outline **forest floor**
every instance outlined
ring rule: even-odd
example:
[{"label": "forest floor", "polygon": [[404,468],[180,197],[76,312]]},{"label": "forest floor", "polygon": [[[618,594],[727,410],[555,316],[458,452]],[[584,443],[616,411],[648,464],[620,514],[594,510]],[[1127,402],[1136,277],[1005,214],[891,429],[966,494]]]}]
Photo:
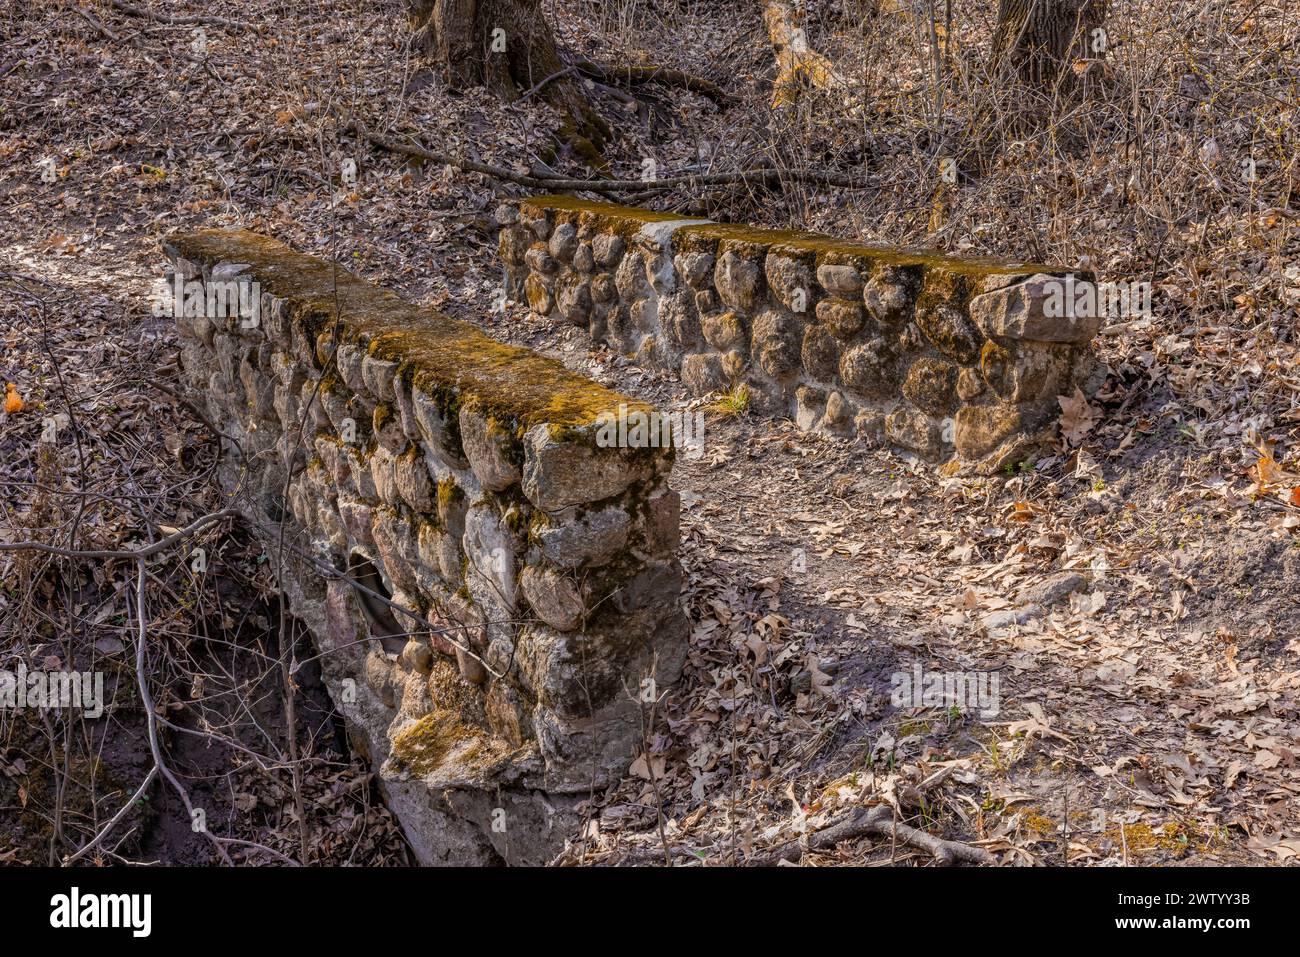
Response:
[{"label": "forest floor", "polygon": [[[1035,121],[976,81],[991,24],[961,11],[952,31],[946,102],[934,104],[928,30],[906,4],[813,4],[808,38],[837,65],[838,83],[775,116],[769,104],[774,64],[758,3],[548,3],[561,47],[599,61],[658,63],[707,77],[737,96],[729,106],[665,84],[590,93],[618,133],[605,152],[613,176],[636,180],[650,157],[659,173],[772,165],[860,173],[864,190],[724,189],[704,197],[662,191],[622,197],[652,206],[878,241],[1086,265],[1106,279],[1152,278],[1155,316],[1108,326],[1098,345],[1111,376],[1073,429],[1043,458],[993,478],[951,478],[889,450],[800,432],[790,423],[708,408],[703,456],[677,458],[692,635],[686,674],[659,710],[649,749],[610,792],[592,796],[587,831],[573,836],[564,864],[662,861],[659,810],[673,861],[742,862],[808,836],[863,803],[889,803],[906,822],[1021,864],[1256,864],[1300,862],[1300,323],[1297,148],[1300,29],[1282,1],[1166,4],[1169,32],[1117,19],[1086,110],[1065,102]],[[0,21],[0,378],[16,385],[28,408],[0,419],[0,534],[107,549],[136,544],[212,509],[210,436],[166,391],[178,341],[169,321],[151,316],[148,290],[163,268],[158,239],[173,229],[233,224],[261,231],[563,361],[597,380],[665,407],[697,408],[675,377],[649,372],[516,304],[492,311],[500,281],[492,211],[518,187],[376,150],[344,133],[350,118],[445,153],[515,169],[591,175],[572,155],[547,151],[557,118],[535,98],[503,105],[481,90],[451,94],[408,47],[399,3],[298,4],[227,0],[202,7],[204,21],[175,24],[129,15],[107,3],[4,5]],[[128,647],[130,566],[0,555],[0,653],[119,655]],[[183,565],[150,581],[151,633],[160,645],[226,633],[274,652],[275,589],[255,546],[217,529],[203,539],[222,557],[203,600]],[[311,806],[312,858],[319,863],[402,861],[394,825],[320,717]],[[283,772],[258,774],[236,751],[192,763],[243,838],[293,855],[296,838]],[[999,696],[990,709],[897,706],[890,700],[896,674],[996,674]],[[11,723],[0,726],[0,821],[52,814],[23,783],[65,751],[27,745]],[[131,754],[88,792],[68,833],[92,834],[134,788],[141,755]],[[867,836],[803,855],[804,863],[931,863],[925,852]],[[167,652],[169,701],[182,724],[207,698],[184,685],[185,663],[214,651]],[[208,847],[151,839],[120,854],[201,860]],[[962,180],[946,190],[935,177],[936,146],[963,158]],[[31,859],[12,827],[0,826],[0,862]],[[43,419],[64,414],[54,452],[39,442]],[[340,183],[343,158],[359,164],[356,188]],[[15,627],[35,616],[36,638]]]}]

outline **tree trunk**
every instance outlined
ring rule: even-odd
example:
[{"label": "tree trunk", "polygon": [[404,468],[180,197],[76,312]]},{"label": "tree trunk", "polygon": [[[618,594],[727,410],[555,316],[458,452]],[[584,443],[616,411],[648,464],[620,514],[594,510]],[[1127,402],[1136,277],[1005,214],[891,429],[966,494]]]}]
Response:
[{"label": "tree trunk", "polygon": [[784,0],[766,0],[764,7],[764,20],[775,52],[777,64],[777,76],[774,82],[772,106],[776,108],[794,103],[800,90],[805,87],[824,89],[832,85],[834,76],[830,63],[808,44],[802,11]]},{"label": "tree trunk", "polygon": [[1015,69],[1028,83],[1038,86],[1050,85],[1074,59],[1083,59],[1092,55],[1098,38],[1093,34],[1104,22],[1109,0],[999,0],[998,16],[993,45],[993,61],[995,68],[1008,67]]},{"label": "tree trunk", "polygon": [[416,43],[424,48],[443,71],[450,86],[457,90],[481,84],[508,102],[530,92],[567,115],[563,133],[568,144],[590,164],[605,165],[600,152],[611,130],[589,105],[575,74],[560,58],[553,33],[541,9],[541,0],[407,0],[408,12]]}]

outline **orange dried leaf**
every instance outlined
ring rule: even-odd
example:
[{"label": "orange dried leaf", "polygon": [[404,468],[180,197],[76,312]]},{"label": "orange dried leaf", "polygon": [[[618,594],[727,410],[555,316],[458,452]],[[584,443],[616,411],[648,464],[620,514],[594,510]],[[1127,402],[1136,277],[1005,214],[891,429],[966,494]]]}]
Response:
[{"label": "orange dried leaf", "polygon": [[1271,443],[1260,442],[1255,446],[1258,457],[1256,462],[1248,472],[1259,486],[1261,490],[1280,481],[1284,474],[1283,470],[1276,460],[1273,454]]},{"label": "orange dried leaf", "polygon": [[15,414],[22,411],[25,407],[25,402],[18,393],[16,387],[13,383],[7,383],[6,388],[6,393],[3,407],[5,412],[9,414]]}]

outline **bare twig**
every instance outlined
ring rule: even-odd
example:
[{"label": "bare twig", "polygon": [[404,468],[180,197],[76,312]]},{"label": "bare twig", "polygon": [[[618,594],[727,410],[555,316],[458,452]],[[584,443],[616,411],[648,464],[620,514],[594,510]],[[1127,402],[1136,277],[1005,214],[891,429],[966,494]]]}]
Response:
[{"label": "bare twig", "polygon": [[583,191],[608,194],[687,187],[691,188],[738,183],[774,185],[785,182],[858,189],[874,188],[874,183],[866,182],[863,177],[827,171],[789,168],[762,168],[723,173],[694,174],[650,180],[599,180],[541,176],[520,173],[498,166],[462,159],[427,149],[414,142],[404,143],[379,134],[354,121],[345,126],[347,130],[385,150],[417,157],[524,186],[551,191]]}]

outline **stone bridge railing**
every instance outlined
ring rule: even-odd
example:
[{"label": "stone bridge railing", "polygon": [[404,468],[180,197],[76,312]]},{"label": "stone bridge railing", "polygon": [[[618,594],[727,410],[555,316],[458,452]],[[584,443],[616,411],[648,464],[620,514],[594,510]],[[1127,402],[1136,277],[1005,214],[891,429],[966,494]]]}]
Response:
[{"label": "stone bridge railing", "polygon": [[596,420],[620,407],[649,411],[535,353],[497,343],[474,327],[412,305],[319,259],[301,255],[270,239],[244,231],[204,231],[171,237],[165,247],[175,267],[166,292],[183,334],[183,381],[228,440],[225,481],[274,556],[282,525],[286,543],[279,581],[319,646],[326,682],[356,744],[377,766],[389,802],[423,862],[542,862],[556,852],[571,829],[576,802],[625,773],[638,744],[637,698],[678,678],[688,629],[679,604],[678,497],[667,485],[672,449],[603,447]]},{"label": "stone bridge railing", "polygon": [[532,198],[501,209],[500,253],[515,293],[525,295],[533,312],[578,325],[603,342],[647,365],[676,370],[693,393],[702,394],[745,386],[759,411],[792,416],[802,428],[881,438],[930,460],[986,472],[1020,460],[1043,441],[1060,412],[1057,397],[1085,384],[1096,368],[1088,344],[1101,326],[1098,317],[1076,316],[1065,295],[1075,281],[1060,269],[875,247],[813,234],[756,229],[559,196]]}]

